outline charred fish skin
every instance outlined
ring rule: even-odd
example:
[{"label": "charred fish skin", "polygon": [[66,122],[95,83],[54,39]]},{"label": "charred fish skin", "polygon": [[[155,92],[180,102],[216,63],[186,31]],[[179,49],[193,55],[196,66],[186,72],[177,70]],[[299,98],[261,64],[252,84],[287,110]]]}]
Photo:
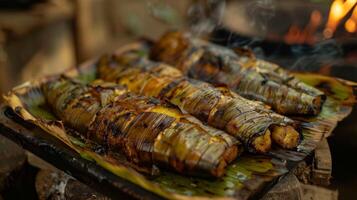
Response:
[{"label": "charred fish skin", "polygon": [[[131,91],[142,95],[155,97],[169,102],[177,106],[182,110],[196,117],[205,123],[216,128],[223,130],[240,140],[250,152],[264,153],[269,151],[271,145],[270,132],[268,129],[273,125],[277,125],[286,126],[292,123],[290,119],[275,113],[267,109],[261,104],[250,101],[233,93],[226,89],[222,88],[216,88],[209,84],[204,82],[184,77],[179,70],[166,64],[154,62],[140,56],[134,51],[108,56],[103,56],[98,62],[97,71],[100,78],[106,81],[115,82],[126,87]],[[292,145],[282,145],[285,146],[294,146]],[[264,140],[258,139],[264,137]]]},{"label": "charred fish skin", "polygon": [[165,62],[174,66],[190,77],[208,82],[217,85],[225,85],[246,98],[263,102],[271,106],[276,111],[282,114],[292,114],[315,115],[319,113],[326,96],[320,91],[303,83],[278,66],[271,63],[254,58],[254,56],[248,56],[243,53],[237,53],[227,48],[213,44],[207,42],[199,39],[192,38],[189,34],[180,32],[170,32],[162,36],[160,40],[151,48],[150,57],[155,60]]},{"label": "charred fish skin", "polygon": [[190,174],[202,176],[212,176],[219,177],[224,174],[226,166],[235,159],[241,150],[238,141],[234,138],[221,131],[205,126],[191,116],[182,114],[179,110],[168,106],[155,99],[129,93],[125,88],[119,87],[114,88],[85,85],[66,80],[60,80],[46,84],[43,89],[49,104],[60,119],[67,125],[77,130],[83,136],[104,146],[111,151],[120,151],[131,162],[140,166],[151,166],[155,165],[173,170],[183,174]]}]

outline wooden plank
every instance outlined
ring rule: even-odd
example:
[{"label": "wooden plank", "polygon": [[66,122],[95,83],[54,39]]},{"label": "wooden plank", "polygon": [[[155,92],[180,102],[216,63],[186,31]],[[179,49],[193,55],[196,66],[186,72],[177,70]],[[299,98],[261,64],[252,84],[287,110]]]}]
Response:
[{"label": "wooden plank", "polygon": [[328,143],[326,139],[323,139],[318,146],[315,151],[314,158],[314,162],[312,168],[312,175],[311,182],[317,185],[321,185],[328,186],[330,183],[331,174],[332,170],[332,160],[330,150]]},{"label": "wooden plank", "polygon": [[3,191],[5,187],[7,187],[12,177],[11,174],[14,172],[20,171],[23,166],[25,165],[26,161],[26,156],[24,150],[12,141],[8,139],[1,135],[0,136],[0,191]]},{"label": "wooden plank", "polygon": [[302,197],[303,199],[316,200],[337,200],[338,198],[338,191],[326,189],[326,188],[310,185],[302,184],[301,189],[302,187]]},{"label": "wooden plank", "polygon": [[311,184],[324,186],[328,186],[330,183],[331,176],[332,170],[332,161],[330,149],[328,145],[327,139],[323,139],[315,150],[314,152],[314,156],[312,160],[312,162],[304,161],[299,163],[297,167],[295,168],[294,173],[301,182],[307,184]]},{"label": "wooden plank", "polygon": [[64,199],[62,200],[70,199],[75,200],[73,199],[80,200],[109,200],[111,199],[101,194],[96,192],[89,187],[80,182],[76,180],[72,177],[60,171],[56,170],[55,171],[49,170],[40,170],[36,177],[35,185],[39,200],[58,199]]},{"label": "wooden plank", "polygon": [[290,173],[276,184],[262,199],[263,200],[298,200],[302,199],[302,194],[301,185],[299,181],[294,174]]}]

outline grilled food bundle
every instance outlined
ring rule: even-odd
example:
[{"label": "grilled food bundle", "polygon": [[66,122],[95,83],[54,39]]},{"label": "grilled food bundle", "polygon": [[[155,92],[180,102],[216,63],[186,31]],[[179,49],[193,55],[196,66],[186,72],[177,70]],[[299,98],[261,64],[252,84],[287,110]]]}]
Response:
[{"label": "grilled food bundle", "polygon": [[191,37],[189,34],[180,32],[169,32],[163,36],[156,42],[151,51],[151,58],[160,61],[170,64],[178,68],[186,75],[192,78],[197,79],[211,83],[215,85],[223,85],[227,86],[239,94],[249,99],[261,101],[269,105],[276,111],[283,114],[292,114],[315,115],[319,113],[325,98],[323,92],[305,84],[283,69],[276,65],[256,58],[245,51],[239,50],[235,51],[221,46],[215,45],[205,41]]},{"label": "grilled food bundle", "polygon": [[161,168],[168,168],[178,172],[188,174],[209,175],[217,177],[222,176],[228,163],[235,159],[240,151],[238,141],[230,135],[216,129],[205,126],[196,119],[191,116],[183,114],[177,109],[156,99],[133,94],[120,87],[116,87],[85,85],[66,79],[52,80],[42,87],[49,104],[56,115],[67,125],[78,131],[82,136],[102,145],[108,149],[123,153],[129,161],[140,166],[157,166]]},{"label": "grilled food bundle", "polygon": [[292,125],[292,120],[288,118],[273,112],[260,103],[248,100],[223,87],[219,88],[215,88],[211,84],[185,77],[178,69],[162,63],[152,61],[140,55],[138,50],[131,49],[109,56],[103,56],[99,61],[97,65],[98,77],[106,81],[115,82],[126,87],[131,91],[139,94],[158,98],[162,100],[166,100],[177,106],[183,111],[192,115],[211,126],[225,131],[240,140],[246,147],[249,151],[254,152],[263,153],[269,151],[271,144],[271,136],[276,143],[286,148],[293,148],[297,146],[299,141],[299,134]]},{"label": "grilled food bundle", "polygon": [[[273,142],[287,149],[295,148],[299,144],[300,138],[296,123],[288,117],[275,113],[271,108],[282,114],[319,114],[325,95],[318,90],[303,83],[277,65],[257,59],[246,51],[239,50],[235,51],[193,38],[189,34],[178,32],[169,32],[151,47],[149,55],[142,55],[143,48],[148,49],[142,42],[139,46],[128,46],[115,54],[102,56],[96,63],[97,76],[98,80],[90,85],[81,84],[73,80],[63,78],[50,81],[43,86],[44,93],[55,114],[67,125],[73,128],[85,138],[101,145],[110,151],[121,152],[128,161],[140,166],[166,168],[185,174],[208,175],[218,177],[223,176],[226,166],[242,152],[241,142],[249,152],[264,153],[270,151]],[[208,125],[203,125],[200,121]]]}]

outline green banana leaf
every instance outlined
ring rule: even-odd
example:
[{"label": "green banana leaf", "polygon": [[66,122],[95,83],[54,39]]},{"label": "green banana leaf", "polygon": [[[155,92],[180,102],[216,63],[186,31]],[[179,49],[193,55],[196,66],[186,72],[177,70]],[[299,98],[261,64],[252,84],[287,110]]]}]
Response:
[{"label": "green banana leaf", "polygon": [[[257,193],[262,188],[286,173],[290,170],[287,166],[286,161],[299,161],[305,158],[316,146],[322,138],[328,136],[332,131],[338,122],[347,116],[351,111],[355,98],[354,94],[357,84],[339,79],[317,75],[309,74],[295,74],[303,81],[324,90],[328,96],[327,100],[324,104],[322,111],[318,116],[306,118],[297,117],[295,118],[301,122],[303,138],[297,150],[274,149],[269,155],[255,155],[247,154],[242,156],[232,163],[228,168],[225,176],[219,179],[208,179],[184,176],[168,171],[162,171],[159,175],[151,177],[141,174],[124,164],[119,160],[108,154],[104,155],[99,154],[92,150],[91,147],[80,138],[75,137],[69,132],[73,131],[66,128],[61,121],[57,120],[51,111],[47,108],[45,99],[40,86],[49,79],[48,77],[37,81],[28,82],[17,87],[4,97],[8,105],[22,118],[40,127],[47,132],[60,140],[74,150],[84,158],[95,162],[100,166],[118,176],[128,180],[147,190],[169,199],[204,199],[208,198],[225,199],[246,199]],[[90,61],[84,65],[66,72],[64,76],[74,77],[84,82],[91,82],[96,78],[95,67]]]}]

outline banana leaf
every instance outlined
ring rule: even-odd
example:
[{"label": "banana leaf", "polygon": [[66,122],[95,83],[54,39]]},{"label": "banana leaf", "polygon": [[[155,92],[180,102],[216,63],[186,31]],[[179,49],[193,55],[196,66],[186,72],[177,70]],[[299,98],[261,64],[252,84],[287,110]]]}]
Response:
[{"label": "banana leaf", "polygon": [[[286,150],[277,148],[267,155],[256,155],[246,154],[234,161],[227,169],[227,173],[221,179],[209,179],[184,176],[168,171],[163,171],[159,174],[155,176],[148,176],[139,173],[122,162],[110,153],[106,154],[99,153],[93,150],[92,146],[79,137],[76,137],[75,131],[64,126],[62,122],[57,119],[48,107],[40,86],[50,78],[48,77],[35,81],[25,83],[15,88],[4,97],[8,105],[23,119],[38,126],[64,143],[79,154],[84,158],[92,161],[103,168],[122,178],[128,180],[149,191],[168,199],[204,199],[208,198],[225,199],[247,199],[256,195],[265,187],[287,173],[293,168],[290,162],[294,161],[293,164],[303,159],[314,150],[321,139],[329,135],[339,121],[346,117],[351,111],[356,99],[354,95],[357,87],[356,83],[318,75],[308,74],[296,74],[296,76],[305,82],[321,89],[328,95],[327,101],[324,103],[322,111],[318,116],[306,118],[296,117],[295,119],[301,122],[303,137],[302,142],[296,150]],[[89,62],[78,68],[73,69],[64,73],[65,76],[74,77],[85,83],[92,81],[96,78],[95,67],[91,62]]]}]

